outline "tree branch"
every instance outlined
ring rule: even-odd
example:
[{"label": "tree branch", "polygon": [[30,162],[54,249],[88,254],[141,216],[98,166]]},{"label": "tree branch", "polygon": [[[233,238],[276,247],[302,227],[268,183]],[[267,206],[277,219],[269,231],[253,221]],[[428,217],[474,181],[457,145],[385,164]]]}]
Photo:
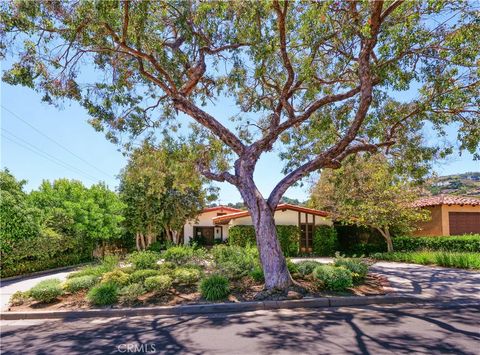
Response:
[{"label": "tree branch", "polygon": [[200,124],[207,128],[228,146],[234,150],[239,156],[243,154],[245,147],[238,137],[235,135],[212,116],[198,107],[187,99],[180,95],[177,95],[172,98],[175,108],[185,113],[196,120]]},{"label": "tree branch", "polygon": [[203,164],[199,161],[198,163],[197,161],[197,168],[200,173],[207,178],[214,181],[223,182],[227,181],[228,182],[237,187],[238,181],[237,177],[233,175],[228,172],[214,173],[211,171]]},{"label": "tree branch", "polygon": [[316,170],[323,168],[330,168],[337,169],[341,166],[340,162],[350,155],[363,151],[376,152],[381,147],[393,145],[395,141],[388,141],[383,143],[373,144],[358,144],[346,149],[340,154],[334,158],[329,155],[328,151],[319,155],[314,159],[302,165],[288,174],[275,186],[270,195],[267,202],[271,208],[275,208],[283,195],[289,187],[304,177]]}]

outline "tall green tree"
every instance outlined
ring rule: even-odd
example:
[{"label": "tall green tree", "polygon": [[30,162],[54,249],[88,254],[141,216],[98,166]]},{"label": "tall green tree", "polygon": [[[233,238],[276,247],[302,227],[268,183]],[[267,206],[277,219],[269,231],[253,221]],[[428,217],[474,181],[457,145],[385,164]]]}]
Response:
[{"label": "tall green tree", "polygon": [[[192,139],[204,146],[196,167],[207,178],[230,183],[236,186],[252,216],[267,288],[286,289],[292,282],[275,230],[274,211],[286,189],[317,169],[339,168],[349,155],[357,152],[383,150],[405,157],[430,158],[432,152],[419,146],[421,131],[426,122],[441,135],[450,123],[458,123],[458,137],[461,148],[476,154],[480,135],[478,112],[479,96],[478,8],[474,1],[355,1],[295,2],[283,1],[231,2],[175,1],[127,1],[14,1],[0,4],[2,52],[13,55],[15,62],[2,76],[7,83],[28,86],[44,93],[44,100],[51,103],[63,98],[79,101],[92,117],[92,124],[116,142],[125,134],[135,137],[150,129],[163,129],[172,134],[177,126],[173,119],[180,112],[194,120]],[[270,194],[264,197],[255,184],[254,171],[261,154],[279,148],[287,160],[285,177],[274,184]],[[214,113],[206,104],[227,98],[234,102],[233,112]],[[409,88],[414,94],[402,95]]]},{"label": "tall green tree", "polygon": [[429,212],[423,209],[412,207],[413,202],[419,198],[420,189],[409,177],[396,174],[395,169],[384,156],[378,154],[373,156],[363,155],[349,157],[343,166],[336,170],[327,170],[322,173],[318,182],[312,189],[309,204],[313,207],[329,211],[333,219],[349,224],[374,228],[383,236],[387,244],[388,251],[393,251],[391,232],[393,230],[400,234],[407,234],[418,228],[418,222],[425,221],[430,217]]},{"label": "tall green tree", "polygon": [[87,188],[79,181],[64,179],[59,179],[52,182],[48,181],[43,181],[39,189],[31,192],[30,197],[32,204],[41,211],[41,218],[43,226],[51,229],[61,234],[84,238],[86,243],[104,244],[109,241],[115,241],[123,236],[123,230],[121,226],[123,219],[123,210],[124,206],[117,194],[109,189],[102,183]]},{"label": "tall green tree", "polygon": [[144,249],[154,242],[159,234],[165,234],[168,240],[179,244],[181,232],[185,223],[196,218],[208,201],[211,201],[214,197],[212,188],[205,185],[206,179],[199,175],[193,160],[195,153],[191,146],[174,142],[173,140],[166,140],[158,147],[147,141],[139,148],[134,150],[126,167],[121,175],[120,193],[122,199],[127,206],[125,214],[127,227],[136,239],[137,249]]},{"label": "tall green tree", "polygon": [[15,243],[22,240],[32,239],[38,236],[40,232],[39,213],[30,203],[27,194],[22,190],[27,181],[23,180],[19,181],[6,169],[0,171],[0,242],[1,246],[0,250],[3,256],[15,247]]}]

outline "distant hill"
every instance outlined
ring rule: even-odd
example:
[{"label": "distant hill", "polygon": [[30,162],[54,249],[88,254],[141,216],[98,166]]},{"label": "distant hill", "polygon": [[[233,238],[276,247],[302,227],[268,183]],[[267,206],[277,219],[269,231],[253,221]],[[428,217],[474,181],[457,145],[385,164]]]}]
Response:
[{"label": "distant hill", "polygon": [[480,196],[480,172],[469,172],[467,173],[450,175],[437,177],[430,180],[427,184],[427,189],[432,195],[445,194],[463,195],[472,196]]}]

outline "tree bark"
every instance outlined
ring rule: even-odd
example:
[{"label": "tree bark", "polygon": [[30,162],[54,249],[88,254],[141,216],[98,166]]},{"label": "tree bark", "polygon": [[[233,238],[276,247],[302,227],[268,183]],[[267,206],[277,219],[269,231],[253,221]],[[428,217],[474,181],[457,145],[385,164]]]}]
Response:
[{"label": "tree bark", "polygon": [[255,206],[251,211],[254,226],[256,234],[256,239],[265,278],[265,287],[268,289],[273,289],[286,290],[293,282],[291,276],[287,267],[286,260],[280,246],[277,235],[274,218],[274,213],[263,199],[256,201]]},{"label": "tree bark", "polygon": [[388,228],[383,229],[381,228],[377,228],[377,229],[382,235],[385,239],[387,244],[387,251],[389,252],[393,252],[393,242]]},{"label": "tree bark", "polygon": [[236,185],[250,213],[255,231],[256,235],[256,241],[263,270],[265,279],[265,288],[269,290],[286,290],[293,282],[287,267],[286,260],[281,249],[277,236],[274,218],[274,213],[276,206],[269,205],[260,192],[254,182],[253,175],[256,160],[254,156],[249,156],[236,161],[235,165]]}]

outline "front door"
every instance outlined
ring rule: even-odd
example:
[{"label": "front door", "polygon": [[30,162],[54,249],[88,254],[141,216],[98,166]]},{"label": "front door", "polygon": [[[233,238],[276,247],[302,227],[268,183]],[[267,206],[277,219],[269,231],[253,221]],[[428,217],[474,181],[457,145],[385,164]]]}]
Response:
[{"label": "front door", "polygon": [[313,242],[313,233],[314,227],[313,223],[304,223],[300,224],[301,233],[300,240],[300,252],[303,253],[310,253],[312,252]]},{"label": "front door", "polygon": [[194,232],[195,236],[200,238],[203,239],[204,244],[207,245],[213,245],[214,243],[214,227],[194,227]]}]

